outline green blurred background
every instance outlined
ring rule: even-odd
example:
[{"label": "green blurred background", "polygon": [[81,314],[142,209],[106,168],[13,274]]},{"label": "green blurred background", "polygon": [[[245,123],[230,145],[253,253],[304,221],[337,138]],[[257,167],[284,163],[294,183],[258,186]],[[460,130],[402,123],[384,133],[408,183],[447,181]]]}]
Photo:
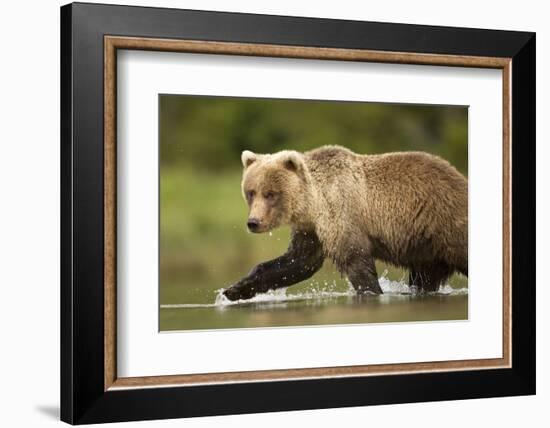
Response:
[{"label": "green blurred background", "polygon": [[[247,273],[255,264],[282,254],[290,241],[288,228],[261,235],[246,233],[247,207],[241,195],[240,185],[242,170],[240,155],[244,149],[262,153],[271,153],[285,149],[304,151],[328,144],[339,144],[359,153],[370,154],[397,151],[419,150],[441,155],[467,176],[468,111],[466,107],[242,98],[169,95],[160,95],[160,305],[214,303],[219,289],[229,286]],[[211,319],[206,312],[191,316],[181,313],[187,309],[162,308],[160,316],[160,329],[216,328],[264,325],[287,325],[283,315],[278,314],[278,321],[265,320],[259,323],[244,314],[241,320],[221,320],[218,315]],[[322,270],[311,279],[288,289],[289,294],[315,289],[347,290],[347,285],[328,260]],[[393,280],[406,279],[406,271],[378,264],[379,276],[387,270],[387,277]],[[467,278],[455,275],[450,281],[452,287],[467,287]]]}]

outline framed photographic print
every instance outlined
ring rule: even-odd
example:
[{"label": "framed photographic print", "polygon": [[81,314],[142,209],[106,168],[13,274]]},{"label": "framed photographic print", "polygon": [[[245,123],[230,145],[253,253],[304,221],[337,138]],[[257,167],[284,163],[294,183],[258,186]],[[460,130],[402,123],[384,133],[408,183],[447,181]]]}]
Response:
[{"label": "framed photographic print", "polygon": [[535,394],[535,37],[533,33],[75,3],[61,8],[61,190],[62,194],[61,387],[61,420],[75,424]]}]

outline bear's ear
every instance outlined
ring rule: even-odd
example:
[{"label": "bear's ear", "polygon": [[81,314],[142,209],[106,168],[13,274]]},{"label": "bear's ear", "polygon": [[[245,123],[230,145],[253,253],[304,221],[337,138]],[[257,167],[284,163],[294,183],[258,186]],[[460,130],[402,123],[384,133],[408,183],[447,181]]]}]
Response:
[{"label": "bear's ear", "polygon": [[243,166],[245,169],[247,168],[258,159],[258,155],[248,150],[244,150],[241,155],[241,159]]},{"label": "bear's ear", "polygon": [[284,155],[282,159],[284,167],[289,170],[296,173],[302,173],[304,168],[304,163],[302,158],[299,153],[293,151],[289,151]]}]

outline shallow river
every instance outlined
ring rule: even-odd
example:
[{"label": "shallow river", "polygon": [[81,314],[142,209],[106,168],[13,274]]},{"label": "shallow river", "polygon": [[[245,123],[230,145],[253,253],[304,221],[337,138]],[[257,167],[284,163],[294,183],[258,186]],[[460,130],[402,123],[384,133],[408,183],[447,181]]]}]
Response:
[{"label": "shallow river", "polygon": [[440,321],[468,319],[468,288],[453,288],[448,285],[442,288],[438,293],[428,294],[412,293],[405,283],[381,278],[380,283],[385,294],[378,296],[357,296],[352,289],[341,291],[311,289],[297,292],[282,290],[259,295],[248,301],[230,302],[218,291],[208,303],[174,304],[165,304],[160,307],[160,331],[242,328],[348,324]]}]

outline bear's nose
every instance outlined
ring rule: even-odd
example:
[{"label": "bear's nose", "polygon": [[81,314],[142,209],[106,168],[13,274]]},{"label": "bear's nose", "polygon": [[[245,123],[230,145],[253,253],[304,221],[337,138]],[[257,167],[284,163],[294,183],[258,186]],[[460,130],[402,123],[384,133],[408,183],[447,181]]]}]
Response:
[{"label": "bear's nose", "polygon": [[260,224],[260,222],[258,219],[254,218],[250,218],[249,220],[248,218],[247,225],[248,229],[253,232],[257,230]]}]

